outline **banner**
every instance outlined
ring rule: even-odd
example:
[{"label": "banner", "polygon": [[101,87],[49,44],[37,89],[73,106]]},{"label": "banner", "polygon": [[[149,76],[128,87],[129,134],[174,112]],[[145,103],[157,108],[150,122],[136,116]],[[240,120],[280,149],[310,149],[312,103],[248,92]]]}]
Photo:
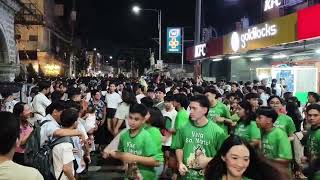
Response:
[{"label": "banner", "polygon": [[182,49],[182,32],[181,28],[176,28],[168,27],[167,30],[167,53],[181,53]]}]

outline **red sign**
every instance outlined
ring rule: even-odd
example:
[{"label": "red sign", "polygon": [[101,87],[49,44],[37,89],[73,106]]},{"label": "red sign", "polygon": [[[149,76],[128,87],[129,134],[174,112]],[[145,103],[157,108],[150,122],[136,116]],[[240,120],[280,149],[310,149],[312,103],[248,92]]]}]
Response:
[{"label": "red sign", "polygon": [[218,37],[218,38],[210,40],[206,43],[205,49],[203,55],[205,56],[199,56],[201,57],[196,56],[196,48],[200,46],[195,46],[187,48],[186,57],[187,61],[192,61],[196,60],[209,58],[213,56],[222,55],[223,53],[223,39],[222,37]]},{"label": "red sign", "polygon": [[297,32],[298,40],[302,40],[311,38],[320,37],[320,22],[319,24],[320,18],[320,5],[317,5],[298,11],[298,19]]}]

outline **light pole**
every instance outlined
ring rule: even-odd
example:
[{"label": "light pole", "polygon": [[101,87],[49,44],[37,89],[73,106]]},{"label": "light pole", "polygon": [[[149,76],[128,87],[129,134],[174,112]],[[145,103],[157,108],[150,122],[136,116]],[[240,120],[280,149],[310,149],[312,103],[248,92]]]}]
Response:
[{"label": "light pole", "polygon": [[162,31],[161,33],[162,27],[162,14],[161,10],[155,9],[142,9],[138,6],[134,6],[132,9],[132,10],[135,14],[139,14],[141,10],[142,11],[152,11],[157,13],[158,17],[158,24],[159,40],[159,55],[158,60],[161,60],[161,56],[162,46],[161,48],[162,42]]}]

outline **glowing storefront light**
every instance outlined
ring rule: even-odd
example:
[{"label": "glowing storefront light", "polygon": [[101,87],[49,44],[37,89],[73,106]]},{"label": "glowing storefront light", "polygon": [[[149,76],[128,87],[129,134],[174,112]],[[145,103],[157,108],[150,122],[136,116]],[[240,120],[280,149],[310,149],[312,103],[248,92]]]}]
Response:
[{"label": "glowing storefront light", "polygon": [[51,76],[55,76],[60,74],[61,67],[59,65],[53,64],[48,64],[44,66],[44,70],[45,74]]}]

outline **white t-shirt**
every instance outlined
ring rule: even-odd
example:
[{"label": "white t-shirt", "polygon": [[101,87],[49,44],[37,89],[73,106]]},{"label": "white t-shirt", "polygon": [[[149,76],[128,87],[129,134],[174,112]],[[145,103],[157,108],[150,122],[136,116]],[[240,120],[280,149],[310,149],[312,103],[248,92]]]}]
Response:
[{"label": "white t-shirt", "polygon": [[41,146],[47,141],[50,139],[51,140],[53,140],[53,134],[56,130],[60,129],[60,126],[49,113],[47,116],[43,118],[41,123],[45,120],[50,120],[52,121],[45,123],[42,127],[41,125],[40,136],[40,146]]},{"label": "white t-shirt", "polygon": [[117,109],[115,114],[115,118],[123,120],[125,120],[126,127],[127,129],[129,128],[128,121],[129,113],[130,105],[126,104],[128,103],[122,102]]},{"label": "white t-shirt", "polygon": [[47,107],[48,106],[52,103],[51,102],[43,93],[38,93],[34,98],[32,103],[32,107],[33,111],[34,112],[36,117],[39,119],[41,119],[41,118],[46,116],[46,111],[45,111]]},{"label": "white t-shirt", "polygon": [[83,135],[84,133],[85,139],[86,141],[88,138],[87,132],[85,128],[81,122],[79,118],[78,119],[78,123],[77,130],[80,131]]},{"label": "white t-shirt", "polygon": [[[173,108],[172,110],[168,112],[169,111],[163,110],[162,113],[164,117],[168,117],[172,120],[171,123],[171,128],[174,128],[175,120],[177,115],[177,111]],[[165,146],[171,146],[172,140],[172,136],[169,136],[169,137],[165,143],[162,144]]]},{"label": "white t-shirt", "polygon": [[141,99],[145,97],[147,97],[143,94],[140,94],[136,95],[136,97],[137,103],[141,104]]},{"label": "white t-shirt", "polygon": [[88,114],[87,118],[85,120],[85,127],[87,132],[94,128],[95,128],[96,124],[96,117],[95,113],[91,113],[93,114]]},{"label": "white t-shirt", "polygon": [[106,99],[105,101],[107,104],[107,108],[110,108],[117,109],[119,105],[119,103],[123,102],[122,101],[121,96],[117,93],[115,92],[111,94],[107,93],[106,95]]},{"label": "white t-shirt", "polygon": [[13,162],[14,161],[5,161],[0,164],[0,179],[3,180],[42,180],[44,179],[38,170],[30,167],[23,166]]},{"label": "white t-shirt", "polygon": [[[60,175],[63,170],[63,165],[65,165],[71,162],[72,165],[71,169],[74,169],[73,163],[72,161],[75,159],[74,156],[72,149],[73,151],[73,146],[71,143],[67,143],[67,142],[65,143],[61,143],[57,145],[53,148],[53,162],[55,177],[58,179]],[[63,173],[60,180],[68,180],[67,176]],[[74,175],[74,172],[73,173]]]}]

